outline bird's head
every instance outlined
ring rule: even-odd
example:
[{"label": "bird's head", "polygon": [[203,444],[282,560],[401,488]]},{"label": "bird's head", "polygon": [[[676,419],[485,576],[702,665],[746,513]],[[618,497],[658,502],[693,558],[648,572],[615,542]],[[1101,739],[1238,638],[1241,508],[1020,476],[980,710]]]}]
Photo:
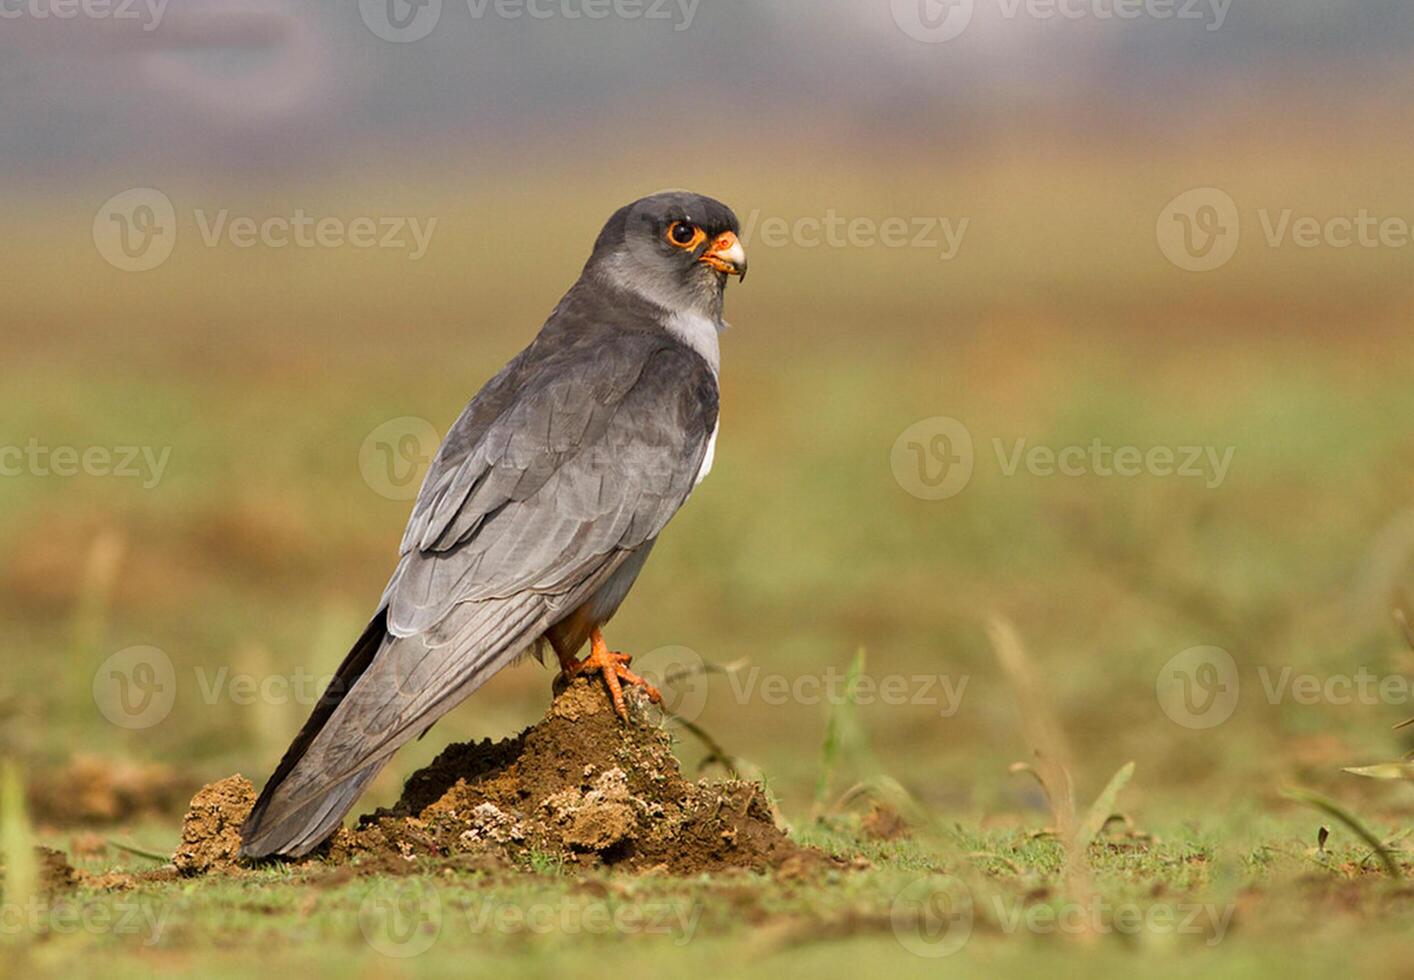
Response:
[{"label": "bird's head", "polygon": [[616,211],[602,230],[585,271],[618,288],[627,289],[672,312],[692,311],[720,318],[727,278],[734,275],[744,280],[747,269],[746,253],[739,239],[740,225],[732,209],[712,198],[685,191],[668,191],[641,199]]}]

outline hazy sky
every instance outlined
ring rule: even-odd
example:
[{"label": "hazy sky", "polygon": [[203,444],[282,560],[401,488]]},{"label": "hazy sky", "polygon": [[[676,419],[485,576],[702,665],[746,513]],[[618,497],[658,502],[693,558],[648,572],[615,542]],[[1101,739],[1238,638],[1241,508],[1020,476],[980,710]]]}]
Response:
[{"label": "hazy sky", "polygon": [[639,0],[414,0],[312,0],[306,3],[172,0],[0,0],[0,162],[19,177],[100,171],[114,161],[155,155],[174,164],[252,173],[363,152],[417,151],[444,142],[533,140],[572,126],[603,142],[646,124],[672,128],[690,141],[698,114],[736,114],[744,128],[790,126],[802,111],[850,114],[877,125],[916,128],[918,118],[953,118],[1004,124],[1008,108],[1037,104],[1186,105],[1191,112],[1220,111],[1213,95],[1252,77],[1290,80],[1332,92],[1371,90],[1397,99],[1408,93],[1414,6],[1405,0]]}]

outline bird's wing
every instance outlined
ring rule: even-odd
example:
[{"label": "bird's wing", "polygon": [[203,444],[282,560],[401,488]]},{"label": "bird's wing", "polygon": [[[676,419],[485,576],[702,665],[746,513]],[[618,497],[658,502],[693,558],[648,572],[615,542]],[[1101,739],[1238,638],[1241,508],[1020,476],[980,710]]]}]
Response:
[{"label": "bird's wing", "polygon": [[453,430],[427,477],[404,536],[401,561],[386,592],[390,633],[401,636],[421,632],[442,620],[455,604],[533,592],[559,594],[583,578],[611,551],[634,548],[657,535],[690,492],[716,420],[716,384],[701,358],[661,335],[632,333],[593,336],[532,358],[519,383],[520,394],[484,423],[474,402]]},{"label": "bird's wing", "polygon": [[700,356],[658,335],[628,332],[597,336],[546,352],[531,348],[488,384],[458,420],[428,474],[405,536],[402,558],[384,596],[387,637],[289,771],[262,808],[267,826],[294,820],[313,836],[332,813],[322,813],[339,787],[351,785],[460,701],[591,594],[635,549],[654,539],[691,492],[717,421],[716,379]]}]

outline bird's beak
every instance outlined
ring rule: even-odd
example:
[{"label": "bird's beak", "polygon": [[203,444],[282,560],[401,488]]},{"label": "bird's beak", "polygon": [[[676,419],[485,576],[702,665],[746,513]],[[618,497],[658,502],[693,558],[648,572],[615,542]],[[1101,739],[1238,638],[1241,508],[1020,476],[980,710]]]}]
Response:
[{"label": "bird's beak", "polygon": [[727,275],[737,275],[743,282],[747,272],[748,264],[745,250],[735,233],[729,231],[722,234],[715,239],[701,257],[699,261]]}]

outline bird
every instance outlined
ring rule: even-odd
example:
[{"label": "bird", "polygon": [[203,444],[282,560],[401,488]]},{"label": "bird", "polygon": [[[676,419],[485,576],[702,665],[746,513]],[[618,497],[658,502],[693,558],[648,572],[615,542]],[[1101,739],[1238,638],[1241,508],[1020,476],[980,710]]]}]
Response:
[{"label": "bird", "polygon": [[625,685],[660,701],[659,692],[630,669],[631,656],[609,649],[602,632],[636,581],[660,533],[713,467],[718,432],[720,344],[728,278],[744,281],[748,264],[737,215],[719,200],[683,190],[653,194],[618,209],[604,225],[580,274],[530,344],[482,387],[451,427],[429,466],[402,539],[397,565],[373,615],[266,784],[241,829],[241,855],[247,859],[300,858],[331,838],[362,792],[402,745],[423,733],[499,671],[529,653],[544,661],[547,646],[556,653],[563,676],[599,673],[615,710],[626,721]]}]

